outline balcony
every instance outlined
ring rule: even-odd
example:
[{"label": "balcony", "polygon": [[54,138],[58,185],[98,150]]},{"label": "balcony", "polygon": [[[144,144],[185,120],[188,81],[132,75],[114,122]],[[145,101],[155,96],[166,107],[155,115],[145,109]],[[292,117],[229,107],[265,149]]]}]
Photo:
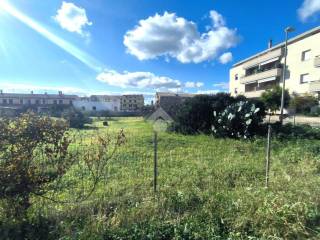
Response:
[{"label": "balcony", "polygon": [[320,56],[316,56],[314,59],[314,67],[320,67]]},{"label": "balcony", "polygon": [[242,93],[245,97],[250,98],[257,98],[261,97],[261,96],[264,91],[265,90],[260,90],[256,91],[246,92]]},{"label": "balcony", "polygon": [[255,74],[241,77],[240,82],[241,84],[245,84],[260,80],[275,77],[280,77],[282,73],[282,69],[280,68],[275,68],[267,71],[261,72],[259,72]]},{"label": "balcony", "polygon": [[320,80],[316,81],[314,81],[309,83],[309,91],[312,92],[320,92]]},{"label": "balcony", "polygon": [[254,57],[253,59],[243,64],[243,69],[247,69],[253,66],[258,65],[261,63],[274,58],[280,58],[283,54],[283,48],[279,48],[271,51],[268,51],[263,54],[259,56]]}]

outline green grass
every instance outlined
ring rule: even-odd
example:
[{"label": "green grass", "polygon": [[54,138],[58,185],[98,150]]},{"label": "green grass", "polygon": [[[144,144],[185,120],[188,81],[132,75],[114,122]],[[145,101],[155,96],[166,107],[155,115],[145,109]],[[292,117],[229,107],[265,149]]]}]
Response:
[{"label": "green grass", "polygon": [[[268,190],[264,186],[265,164],[265,139],[247,140],[216,139],[210,136],[201,135],[195,136],[186,136],[173,133],[159,133],[158,152],[158,194],[153,193],[153,136],[152,125],[141,118],[115,118],[109,121],[110,127],[104,127],[100,121],[94,121],[91,128],[75,133],[88,142],[93,136],[108,134],[115,135],[120,129],[124,129],[128,142],[118,150],[105,172],[105,179],[90,198],[82,203],[72,204],[59,204],[41,199],[34,199],[35,203],[33,214],[39,212],[47,217],[56,221],[56,230],[62,235],[62,239],[236,239],[315,239],[320,239],[320,142],[311,140],[272,141],[270,184]],[[62,193],[60,198],[68,198],[68,193]],[[75,181],[75,187],[81,185]]]}]

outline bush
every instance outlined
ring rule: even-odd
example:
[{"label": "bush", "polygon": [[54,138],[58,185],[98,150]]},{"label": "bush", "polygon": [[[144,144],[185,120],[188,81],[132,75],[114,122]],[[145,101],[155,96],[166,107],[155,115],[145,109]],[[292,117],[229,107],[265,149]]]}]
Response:
[{"label": "bush", "polygon": [[248,101],[240,101],[229,106],[221,113],[214,112],[214,114],[217,118],[218,124],[212,127],[213,132],[216,136],[220,137],[241,138],[247,138],[252,137],[258,133],[260,134],[261,124],[265,115],[263,111],[253,103]]},{"label": "bush", "polygon": [[237,101],[236,99],[225,93],[219,93],[215,95],[200,95],[186,100],[180,108],[175,110],[179,111],[178,112],[175,120],[176,120],[170,128],[171,130],[186,134],[204,133],[209,134],[211,131],[212,125],[216,125],[215,122],[215,117],[213,114],[214,110],[218,113],[222,112],[227,106]]},{"label": "bush", "polygon": [[[281,106],[282,89],[280,86],[276,86],[271,89],[266,90],[263,94],[262,92],[261,100],[265,105],[266,109],[267,109],[274,113],[275,111],[279,110]],[[285,90],[284,103],[284,108],[287,108],[289,104],[290,100],[290,96],[288,90]]]},{"label": "bush", "polygon": [[318,101],[317,98],[311,95],[297,95],[295,94],[293,98],[290,101],[290,108],[294,109],[296,113],[303,114],[310,114],[312,108],[318,105]]},{"label": "bush", "polygon": [[185,134],[193,134],[200,133],[211,134],[213,126],[216,129],[220,128],[222,122],[218,122],[218,116],[229,106],[238,102],[245,101],[254,105],[261,109],[257,115],[262,119],[265,115],[265,108],[263,103],[259,100],[247,99],[243,96],[233,97],[226,93],[220,93],[213,95],[200,95],[190,99],[186,100],[182,106],[178,110],[176,121],[171,125],[169,129],[173,131],[179,132]]},{"label": "bush", "polygon": [[282,125],[279,122],[272,125],[273,133],[277,138],[283,139],[298,138],[311,139],[315,139],[320,140],[320,129],[318,128],[314,128],[308,125],[294,125],[290,123]]},{"label": "bush", "polygon": [[85,113],[72,109],[71,110],[65,111],[62,115],[62,116],[69,124],[69,125],[71,128],[82,129],[85,127],[85,124],[89,124],[92,123],[92,119]]}]

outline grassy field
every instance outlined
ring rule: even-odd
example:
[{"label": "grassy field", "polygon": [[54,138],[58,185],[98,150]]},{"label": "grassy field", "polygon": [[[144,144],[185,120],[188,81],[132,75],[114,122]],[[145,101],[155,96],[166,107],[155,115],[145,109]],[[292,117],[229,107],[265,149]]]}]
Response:
[{"label": "grassy field", "polygon": [[[90,129],[73,132],[77,137],[89,142],[94,136],[108,134],[113,135],[123,128],[127,139],[126,145],[120,147],[104,172],[105,178],[88,200],[75,204],[62,204],[36,198],[32,215],[43,214],[48,219],[54,219],[56,226],[55,230],[61,234],[60,239],[267,239],[320,239],[320,142],[311,140],[272,141],[270,184],[268,189],[264,188],[265,164],[265,139],[247,140],[216,139],[206,135],[187,136],[163,132],[159,134],[158,151],[159,163],[158,194],[153,193],[153,126],[140,118],[115,118],[109,121],[109,127],[103,127],[102,122],[95,120]],[[60,194],[61,199],[68,200],[70,189]],[[74,182],[75,189],[86,182]]]}]

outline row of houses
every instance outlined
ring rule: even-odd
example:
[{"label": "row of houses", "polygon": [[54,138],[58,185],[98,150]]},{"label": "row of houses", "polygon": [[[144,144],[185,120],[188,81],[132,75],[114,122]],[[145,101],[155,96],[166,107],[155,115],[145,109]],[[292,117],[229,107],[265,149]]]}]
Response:
[{"label": "row of houses", "polygon": [[[320,97],[320,26],[313,29],[288,40],[287,51],[287,61],[285,65],[284,61],[285,57],[285,42],[272,46],[272,41],[269,42],[267,49],[234,64],[230,71],[229,89],[232,96],[243,95],[249,98],[258,98],[266,90],[271,88],[276,85],[282,86],[282,79],[285,74],[285,87],[292,94],[311,94]],[[284,66],[286,65],[286,70]]]},{"label": "row of houses", "polygon": [[48,109],[53,106],[73,106],[77,109],[83,111],[101,111],[124,112],[136,112],[140,110],[144,105],[144,99],[143,95],[93,95],[89,97],[80,97],[76,95],[72,95],[64,94],[61,91],[57,94],[50,94],[46,93],[42,94],[35,94],[32,92],[28,94],[14,93],[5,93],[0,89],[0,107],[5,108],[19,109],[26,108],[30,107],[38,109],[38,111],[42,111]]}]

